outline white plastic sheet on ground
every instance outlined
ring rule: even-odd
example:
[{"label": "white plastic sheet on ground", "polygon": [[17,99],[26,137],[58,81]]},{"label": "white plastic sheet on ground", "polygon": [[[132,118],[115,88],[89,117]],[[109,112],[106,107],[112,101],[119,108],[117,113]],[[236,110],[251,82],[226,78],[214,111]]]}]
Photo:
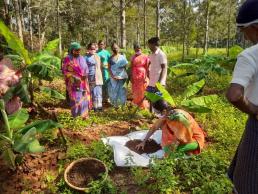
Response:
[{"label": "white plastic sheet on ground", "polygon": [[[123,167],[132,166],[138,166],[147,167],[151,163],[153,158],[163,158],[164,154],[164,152],[162,149],[157,151],[157,152],[149,154],[143,154],[141,155],[131,150],[125,146],[126,142],[132,140],[139,139],[143,140],[145,137],[148,131],[146,130],[142,130],[144,131],[138,131],[130,133],[125,136],[112,136],[105,138],[101,138],[104,143],[104,144],[109,145],[113,148],[114,154],[114,160],[117,166]],[[158,130],[149,138],[154,140],[159,144],[161,144],[161,134],[162,134],[161,130]]]}]

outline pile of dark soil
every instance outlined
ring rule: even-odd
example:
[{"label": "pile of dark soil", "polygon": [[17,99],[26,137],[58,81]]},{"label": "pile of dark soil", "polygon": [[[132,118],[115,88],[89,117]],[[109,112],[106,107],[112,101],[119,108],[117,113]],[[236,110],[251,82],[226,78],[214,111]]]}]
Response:
[{"label": "pile of dark soil", "polygon": [[139,154],[147,153],[145,154],[153,153],[161,149],[161,146],[160,145],[155,142],[157,141],[150,139],[152,140],[147,141],[144,147],[144,149],[139,149],[139,150],[135,147],[142,142],[141,140],[137,139],[135,140],[131,140],[127,142],[125,146],[129,148],[131,150]]},{"label": "pile of dark soil", "polygon": [[67,174],[67,178],[69,182],[73,185],[77,187],[84,188],[86,188],[89,183],[95,180],[96,180],[100,179],[102,174],[105,173],[105,166],[101,163],[94,160],[86,160],[74,164],[74,165]]}]

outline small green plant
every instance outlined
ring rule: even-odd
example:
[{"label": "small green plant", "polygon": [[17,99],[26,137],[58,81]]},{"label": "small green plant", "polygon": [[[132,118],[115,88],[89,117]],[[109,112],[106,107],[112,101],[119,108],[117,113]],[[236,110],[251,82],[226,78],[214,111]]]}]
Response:
[{"label": "small green plant", "polygon": [[67,149],[66,155],[67,159],[71,160],[75,160],[80,158],[89,157],[90,153],[89,152],[89,148],[84,144],[80,142],[75,142],[77,143],[74,143],[68,146],[68,151]]},{"label": "small green plant", "polygon": [[179,187],[181,191],[188,191],[191,187],[194,193],[214,193],[212,194],[219,193],[230,193],[232,190],[232,185],[230,181],[226,176],[227,163],[215,152],[211,151],[207,151],[202,153],[203,154],[197,156],[193,156],[187,159],[182,158],[178,158],[175,162],[175,169],[176,169],[175,173],[179,175]]},{"label": "small green plant", "polygon": [[135,181],[137,185],[144,187],[145,187],[148,180],[149,180],[150,176],[149,170],[144,169],[139,167],[133,167],[132,169],[131,167],[131,172],[133,176],[134,180]]},{"label": "small green plant", "polygon": [[[98,180],[94,181],[91,182],[88,186],[89,190],[85,191],[85,193],[96,194],[115,194],[117,193],[117,189],[114,184],[112,180],[108,177],[107,178],[104,182],[103,179]],[[61,178],[59,182],[57,184],[57,189],[58,187],[57,193],[68,194],[79,194],[82,192],[78,192],[70,188],[66,183],[64,179],[65,178]]]},{"label": "small green plant", "polygon": [[104,182],[102,179],[94,181],[93,181],[89,184],[89,188],[90,188],[88,193],[95,194],[103,194],[101,193],[116,194],[117,192],[117,190],[114,184],[110,178],[108,176],[107,178]]},{"label": "small green plant", "polygon": [[113,168],[114,164],[114,159],[113,152],[112,148],[108,145],[106,145],[101,141],[96,141],[92,142],[89,148],[90,150],[90,157],[96,158],[100,160],[105,163],[106,167],[107,165],[108,170],[111,170]]},{"label": "small green plant", "polygon": [[7,116],[5,109],[5,105],[4,100],[0,99],[0,109],[4,124],[5,131],[2,133],[0,133],[0,145],[4,146],[0,151],[5,161],[10,168],[15,169],[16,167],[16,158],[17,154],[32,153],[43,152],[45,148],[41,146],[37,138],[37,134],[43,132],[48,129],[59,127],[61,126],[52,120],[48,120],[36,121],[29,125],[25,126],[25,124],[29,118],[29,116],[26,110],[22,109],[11,115]]},{"label": "small green plant", "polygon": [[66,183],[64,179],[65,178],[61,178],[59,182],[56,183],[58,184],[56,184],[58,188],[58,192],[56,193],[69,194],[79,194],[81,193],[71,189]]},{"label": "small green plant", "polygon": [[147,181],[149,181],[148,186],[147,185],[148,190],[153,191],[157,193],[174,193],[178,191],[178,187],[177,189],[178,183],[178,176],[175,175],[175,161],[168,158],[166,158],[162,160],[156,160],[154,164],[150,166],[150,172],[149,177],[151,178]]},{"label": "small green plant", "polygon": [[44,175],[44,181],[46,185],[48,190],[52,193],[57,193],[58,189],[58,187],[54,184],[53,183],[56,179],[57,178],[55,174],[54,176],[54,173],[50,171],[47,171]]}]

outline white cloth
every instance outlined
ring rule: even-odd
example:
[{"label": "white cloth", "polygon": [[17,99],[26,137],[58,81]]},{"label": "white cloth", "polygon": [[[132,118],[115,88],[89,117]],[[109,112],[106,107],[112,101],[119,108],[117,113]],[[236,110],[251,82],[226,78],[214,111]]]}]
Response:
[{"label": "white cloth", "polygon": [[233,76],[231,83],[235,83],[240,85],[244,87],[245,93],[245,97],[253,104],[258,106],[258,44],[255,45],[243,51],[243,52],[238,55],[237,62],[234,69]]},{"label": "white cloth", "polygon": [[[148,130],[141,130],[143,131],[138,131],[130,133],[125,136],[113,136],[105,138],[102,138],[103,143],[109,145],[113,148],[114,154],[114,160],[117,166],[123,167],[130,166],[137,166],[148,167],[152,162],[152,158],[163,158],[164,156],[164,151],[161,149],[154,153],[148,154],[141,154],[141,155],[131,150],[125,146],[126,142],[132,140],[136,139],[140,139],[143,140],[148,132]],[[149,138],[154,140],[159,144],[161,144],[162,130],[158,130]]]},{"label": "white cloth", "polygon": [[158,48],[155,53],[150,54],[149,56],[150,62],[149,75],[150,77],[149,86],[155,87],[156,84],[159,80],[161,72],[162,71],[161,64],[164,64],[165,66],[164,70],[165,76],[162,77],[160,81],[161,84],[164,85],[166,84],[167,70],[167,58],[165,54],[162,50]]}]

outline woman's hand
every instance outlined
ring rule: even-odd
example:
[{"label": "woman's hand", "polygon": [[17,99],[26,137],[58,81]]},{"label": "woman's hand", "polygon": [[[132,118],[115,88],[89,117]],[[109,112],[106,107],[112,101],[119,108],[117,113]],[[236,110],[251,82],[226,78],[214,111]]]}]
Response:
[{"label": "woman's hand", "polygon": [[144,141],[140,143],[141,144],[136,145],[136,149],[139,150],[141,149],[144,150],[145,144],[147,142]]}]

